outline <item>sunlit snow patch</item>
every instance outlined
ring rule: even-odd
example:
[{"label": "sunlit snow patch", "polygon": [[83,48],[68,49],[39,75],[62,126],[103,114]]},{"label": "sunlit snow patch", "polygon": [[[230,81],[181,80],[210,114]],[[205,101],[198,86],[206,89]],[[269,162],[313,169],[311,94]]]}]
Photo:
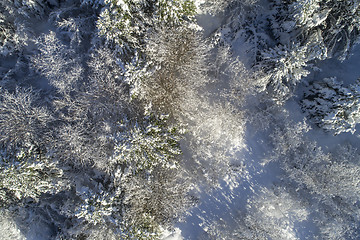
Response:
[{"label": "sunlit snow patch", "polygon": [[172,231],[166,230],[164,229],[162,233],[161,240],[183,240],[183,238],[181,234],[181,230],[178,228],[176,228]]}]

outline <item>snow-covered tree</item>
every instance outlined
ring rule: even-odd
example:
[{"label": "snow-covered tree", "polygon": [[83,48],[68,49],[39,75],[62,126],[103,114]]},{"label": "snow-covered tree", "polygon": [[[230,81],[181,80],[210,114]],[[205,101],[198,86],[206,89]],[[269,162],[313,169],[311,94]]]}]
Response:
[{"label": "snow-covered tree", "polygon": [[283,99],[291,95],[297,84],[310,73],[309,69],[313,66],[312,61],[319,59],[325,59],[326,55],[326,49],[321,40],[322,38],[319,32],[315,32],[309,39],[302,43],[292,43],[288,45],[283,45],[281,44],[263,51],[259,56],[259,62],[253,68],[258,71],[257,84],[260,91],[268,91],[271,95],[271,96],[280,100]]},{"label": "snow-covered tree", "polygon": [[358,41],[360,32],[360,25],[359,21],[360,17],[360,6],[358,1],[346,1],[344,0],[340,1],[330,0],[322,4],[323,9],[322,12],[326,12],[327,8],[331,7],[325,22],[323,22],[322,27],[325,29],[321,32],[326,46],[328,50],[328,55],[331,56],[337,57],[343,61],[349,54],[351,50],[353,45]]},{"label": "snow-covered tree", "polygon": [[[100,229],[105,226],[112,231],[115,236],[127,239],[157,239],[160,225],[167,227],[175,219],[179,218],[190,201],[186,194],[189,190],[189,184],[178,170],[178,156],[181,152],[179,146],[179,134],[177,129],[168,126],[164,117],[157,118],[149,116],[144,122],[135,124],[130,128],[127,122],[123,121],[120,131],[114,138],[114,147],[109,149],[114,153],[112,157],[102,155],[100,159],[95,159],[97,154],[102,152],[101,147],[95,150],[87,149],[88,141],[93,141],[92,146],[96,145],[97,139],[76,139],[65,143],[73,155],[68,158],[74,158],[77,154],[81,160],[91,156],[97,169],[106,171],[110,178],[97,177],[81,187],[78,182],[76,195],[81,199],[63,210],[69,218],[75,218],[78,226],[73,229],[75,235],[93,226]],[[75,133],[67,134],[76,138]],[[77,142],[79,145],[70,145]],[[89,181],[84,178],[83,182]],[[85,131],[83,134],[89,135]]]},{"label": "snow-covered tree", "polygon": [[[222,44],[228,44],[235,46],[232,50],[244,58],[243,63],[250,68],[255,71],[253,78],[255,89],[260,92],[265,92],[275,98],[281,103],[290,96],[298,83],[309,74],[309,69],[311,61],[318,59],[324,59],[326,55],[326,48],[322,42],[322,37],[319,30],[312,32],[308,39],[299,42],[295,37],[291,38],[290,33],[283,34],[290,38],[288,41],[278,41],[268,32],[269,27],[266,19],[271,17],[272,12],[266,12],[267,8],[255,2],[247,1],[249,2],[234,3],[232,8],[229,12],[228,22],[218,30],[217,37]],[[243,43],[245,49],[236,49],[236,44]],[[288,6],[284,1],[278,1],[280,6]],[[277,19],[273,21],[277,23],[281,20]]]},{"label": "snow-covered tree", "polygon": [[359,166],[355,159],[357,158],[358,154],[355,149],[350,146],[341,147],[337,152],[331,153],[325,153],[321,148],[317,146],[315,142],[309,142],[303,134],[309,130],[309,126],[304,123],[300,123],[293,126],[287,125],[283,130],[277,129],[271,137],[274,139],[274,151],[273,160],[281,161],[282,168],[287,172],[287,177],[293,180],[303,187],[314,193],[318,194],[320,198],[332,198],[336,196],[342,199],[342,201],[354,204],[358,201],[357,193],[359,187],[357,183],[357,174]]},{"label": "snow-covered tree", "polygon": [[78,190],[76,194],[81,198],[81,200],[76,207],[74,212],[71,213],[76,217],[82,221],[86,221],[86,223],[93,226],[99,225],[112,224],[108,228],[119,227],[122,217],[121,218],[122,204],[122,195],[120,189],[106,189],[99,183],[95,190],[95,192],[91,189],[87,187],[83,186]]},{"label": "snow-covered tree", "polygon": [[39,24],[47,15],[51,9],[59,4],[58,0],[5,0],[0,2],[0,21],[1,25],[0,30],[0,54],[5,56],[10,55],[23,50],[23,48],[27,46],[33,40],[35,29],[33,25]]},{"label": "snow-covered tree", "polygon": [[115,135],[115,143],[113,159],[111,160],[112,164],[124,166],[128,171],[132,172],[151,171],[158,166],[169,168],[176,167],[177,161],[177,156],[181,154],[179,143],[181,131],[175,127],[168,126],[166,116],[163,115],[158,117],[154,116],[147,116],[150,118],[142,123],[135,123],[132,128],[126,128]]},{"label": "snow-covered tree", "polygon": [[36,92],[32,91],[32,89],[23,89],[17,88],[15,92],[11,93],[2,89],[0,97],[1,100],[0,105],[0,129],[1,137],[0,139],[2,143],[11,147],[15,147],[19,145],[27,146],[25,145],[30,144],[41,146],[42,141],[46,138],[47,128],[53,119],[49,111],[45,108],[40,106],[38,101]]},{"label": "snow-covered tree", "polygon": [[344,201],[350,204],[356,205],[359,200],[359,196],[360,186],[359,182],[360,178],[359,176],[360,168],[358,161],[359,154],[357,149],[354,148],[350,145],[346,144],[336,149],[331,155],[331,159],[330,160],[323,169],[322,175],[318,178],[320,183],[318,192],[339,197]]},{"label": "snow-covered tree", "polygon": [[306,47],[301,47],[298,45],[291,46],[293,47],[278,46],[262,53],[262,59],[256,67],[264,76],[259,79],[258,87],[259,86],[261,91],[269,91],[273,97],[280,99],[283,98],[292,93],[292,90],[301,79],[309,74],[309,71],[306,69],[308,60],[308,53]]},{"label": "snow-covered tree", "polygon": [[277,239],[282,240],[289,239],[301,239],[296,232],[296,225],[300,224],[308,219],[309,211],[305,208],[307,207],[298,196],[296,192],[281,186],[272,185],[270,188],[261,187],[256,194],[247,201],[246,211],[239,211],[232,213],[232,217],[229,222],[223,221],[221,218],[220,220],[210,224],[206,231],[208,235],[202,239],[209,239],[213,240],[220,239],[226,240],[227,239],[260,240]]},{"label": "snow-covered tree", "polygon": [[57,128],[55,134],[55,138],[48,147],[50,147],[52,157],[54,157],[69,163],[72,163],[76,165],[80,165],[95,164],[98,168],[104,167],[104,162],[106,162],[108,155],[112,153],[108,146],[109,150],[110,151],[106,151],[108,143],[111,147],[111,143],[105,139],[98,138],[98,133],[100,129],[96,131],[92,127],[91,123],[83,121],[77,121],[77,122],[64,125]]},{"label": "snow-covered tree", "polygon": [[80,60],[73,50],[67,47],[59,41],[54,32],[50,32],[50,33],[42,36],[37,42],[39,49],[40,53],[32,58],[33,67],[37,70],[49,80],[50,84],[56,88],[59,92],[63,94],[67,93],[67,94],[75,88],[77,83],[80,79],[83,69],[81,65]]},{"label": "snow-covered tree", "polygon": [[287,1],[273,0],[270,5],[272,10],[268,16],[270,23],[276,46],[268,49],[259,54],[259,61],[255,65],[255,69],[264,71],[264,75],[259,77],[260,81],[259,84],[260,88],[270,90],[272,94],[281,99],[291,93],[297,83],[309,73],[307,67],[315,60],[321,60],[333,57],[337,57],[343,60],[348,56],[353,45],[357,42],[360,28],[354,21],[359,18],[359,4],[354,1],[310,0],[293,0]]},{"label": "snow-covered tree", "polygon": [[146,56],[146,63],[142,65],[140,61],[134,64],[128,65],[126,81],[130,84],[132,96],[151,103],[156,110],[176,116],[183,111],[184,105],[184,99],[189,97],[190,92],[195,92],[209,81],[206,72],[208,70],[207,61],[207,49],[199,34],[196,30],[185,27],[179,27],[177,28],[162,28],[151,34],[147,43],[145,52]]},{"label": "snow-covered tree", "polygon": [[[218,46],[216,47],[231,46],[231,50],[237,53],[244,63],[246,65],[250,67],[258,62],[258,56],[263,50],[267,48],[270,41],[270,37],[267,32],[268,26],[266,18],[266,9],[260,4],[258,0],[247,0],[245,1],[216,1],[216,3],[212,4],[215,1],[205,1],[204,5],[207,6],[207,4],[214,6],[227,2],[229,6],[223,14],[225,24],[223,25],[212,34],[213,40]],[[241,49],[237,49],[236,46],[241,43],[244,47]]]},{"label": "snow-covered tree", "polygon": [[184,122],[187,123],[187,133],[186,131],[184,146],[191,150],[191,156],[183,160],[182,166],[190,172],[195,179],[202,179],[204,187],[215,186],[219,183],[218,181],[223,178],[235,167],[241,165],[241,160],[237,156],[245,148],[244,137],[245,123],[243,114],[230,104],[222,104],[218,102],[211,102],[207,99],[199,99],[195,102],[190,99],[191,103],[183,102],[189,106],[187,113],[184,117]]},{"label": "snow-covered tree", "polygon": [[69,43],[70,47],[74,50],[80,53],[87,52],[92,40],[93,40],[95,35],[96,21],[98,17],[96,10],[92,10],[84,5],[79,6],[77,5],[71,5],[68,7],[58,8],[50,13],[48,22],[52,24],[57,27],[56,32],[59,39]]},{"label": "snow-covered tree", "polygon": [[[58,41],[54,32],[44,37],[49,41],[43,40],[39,46],[41,54],[34,58],[34,67],[39,68],[42,72],[58,90],[58,95],[54,102],[59,115],[65,123],[61,127],[57,127],[53,153],[61,159],[74,160],[78,163],[91,163],[103,169],[111,168],[106,164],[115,149],[117,164],[126,164],[126,161],[131,162],[130,166],[136,168],[142,165],[149,167],[160,162],[169,160],[170,155],[179,154],[177,138],[173,128],[168,129],[163,119],[152,119],[143,124],[141,120],[131,128],[132,122],[126,120],[128,114],[136,114],[131,110],[132,106],[128,103],[127,88],[123,80],[123,71],[111,56],[115,57],[107,48],[101,49],[94,52],[88,63],[87,80],[87,86],[81,86],[81,68],[77,60],[77,55],[69,50]],[[150,150],[143,154],[139,154],[146,149]],[[48,62],[53,63],[51,67]],[[130,148],[126,147],[131,144]]]},{"label": "snow-covered tree", "polygon": [[318,227],[321,233],[321,237],[328,238],[353,239],[357,234],[359,229],[356,223],[360,216],[358,210],[358,206],[359,198],[357,193],[359,190],[359,181],[358,177],[359,165],[356,159],[358,159],[358,154],[356,150],[349,146],[341,148],[333,153],[326,153],[314,142],[309,141],[303,134],[310,129],[305,123],[300,123],[293,126],[287,125],[281,130],[277,129],[272,136],[275,146],[273,159],[279,161],[281,168],[286,172],[284,179],[290,180],[298,186],[297,191],[315,207],[307,209],[316,213],[314,216],[314,222]]},{"label": "snow-covered tree", "polygon": [[193,2],[189,0],[161,0],[151,1],[147,0],[139,1],[128,0],[130,1],[118,0],[107,0],[107,5],[103,10],[98,21],[98,27],[100,35],[104,36],[109,42],[113,42],[118,45],[121,49],[117,50],[121,53],[132,52],[137,48],[140,48],[144,43],[144,38],[147,32],[156,26],[171,25],[178,25],[190,18],[192,18],[195,13],[195,6]]},{"label": "snow-covered tree", "polygon": [[249,201],[247,218],[246,216],[245,221],[247,228],[239,230],[239,238],[244,237],[248,239],[300,239],[297,235],[295,229],[295,225],[307,219],[309,214],[304,205],[298,200],[296,195],[291,194],[285,189],[281,187],[276,187],[273,189],[261,189],[259,196]]},{"label": "snow-covered tree", "polygon": [[[360,166],[358,161],[359,157],[358,150],[349,145],[346,144],[337,148],[331,153],[329,161],[316,169],[313,174],[318,182],[314,189],[319,195],[319,202],[315,209],[319,209],[319,215],[314,219],[323,237],[329,239],[356,239],[360,230],[358,224],[360,217],[360,213],[358,208],[360,187],[359,182],[359,177]],[[316,170],[321,173],[315,174]]]},{"label": "snow-covered tree", "polygon": [[122,236],[126,239],[150,239],[159,239],[160,227],[165,228],[171,228],[173,223],[180,219],[187,209],[193,202],[191,198],[188,194],[191,184],[187,177],[181,169],[156,166],[150,175],[145,172],[140,172],[134,176],[131,172],[125,172],[118,180],[123,185],[124,193],[123,226],[122,225],[123,232]]},{"label": "snow-covered tree", "polygon": [[326,78],[319,82],[315,82],[311,84],[307,93],[306,92],[302,101],[302,108],[308,115],[310,119],[320,127],[337,135],[343,132],[349,132],[353,133],[357,130],[355,128],[359,120],[360,114],[359,91],[359,80],[348,88],[342,86],[342,83],[338,81],[335,77],[331,78]]},{"label": "snow-covered tree", "polygon": [[28,200],[39,201],[41,194],[53,194],[62,190],[66,189],[66,186],[63,175],[63,171],[57,167],[56,163],[51,161],[50,159],[44,158],[38,153],[36,147],[33,146],[25,148],[19,148],[14,155],[10,155],[3,152],[0,162],[0,201],[1,207]]},{"label": "snow-covered tree", "polygon": [[9,0],[5,0],[0,3],[0,24],[1,22],[0,31],[0,54],[4,56],[12,55],[17,52],[21,51],[23,47],[27,45],[31,31],[26,25],[23,20],[23,18],[18,12],[14,2]]},{"label": "snow-covered tree", "polygon": [[[129,87],[125,82],[125,69],[120,65],[121,61],[109,48],[101,47],[91,53],[90,60],[87,64],[89,68],[89,87],[87,88],[88,94],[92,95],[93,101],[92,105],[97,105],[96,102],[101,102],[103,107],[97,106],[93,108],[93,113],[98,112],[97,115],[102,118],[106,116],[110,118],[117,118],[116,116],[120,111],[127,112],[131,112],[131,106],[126,106],[129,99]],[[118,106],[120,102],[123,106]],[[114,116],[109,116],[110,114]]]},{"label": "snow-covered tree", "polygon": [[0,44],[1,42],[0,48],[1,46],[0,51],[1,55],[5,55],[5,56],[11,53],[16,49],[17,43],[18,42],[16,38],[15,33],[14,24],[9,17],[4,14],[7,14],[2,11],[0,13],[0,20],[1,24],[0,29]]},{"label": "snow-covered tree", "polygon": [[337,57],[343,60],[348,56],[352,47],[358,40],[360,26],[358,21],[360,9],[358,1],[315,0],[292,0],[288,1],[274,0],[271,6],[275,14],[271,18],[272,28],[275,35],[282,44],[288,44],[294,41],[301,42],[309,41],[315,32],[320,31],[322,38],[318,40],[320,45],[325,45],[327,57]]}]

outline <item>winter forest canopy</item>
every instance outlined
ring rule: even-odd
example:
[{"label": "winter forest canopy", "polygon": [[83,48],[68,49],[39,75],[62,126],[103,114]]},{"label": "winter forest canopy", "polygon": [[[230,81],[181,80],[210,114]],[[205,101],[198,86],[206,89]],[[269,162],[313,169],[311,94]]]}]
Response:
[{"label": "winter forest canopy", "polygon": [[58,239],[174,239],[194,240],[241,239],[255,240],[310,239],[360,239],[360,128],[360,47],[360,0],[0,0],[0,239]]}]

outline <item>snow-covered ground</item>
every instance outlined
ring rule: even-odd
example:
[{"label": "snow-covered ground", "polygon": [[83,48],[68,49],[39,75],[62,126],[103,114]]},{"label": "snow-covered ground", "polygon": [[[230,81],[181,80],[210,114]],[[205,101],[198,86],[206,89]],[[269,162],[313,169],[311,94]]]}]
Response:
[{"label": "snow-covered ground", "polygon": [[324,60],[319,63],[319,67],[321,70],[314,75],[314,79],[319,79],[331,77],[337,77],[338,80],[343,81],[347,85],[354,83],[360,76],[360,69],[359,65],[360,59],[360,43],[354,47],[354,48],[349,58],[343,61],[338,60],[333,58],[333,59]]}]

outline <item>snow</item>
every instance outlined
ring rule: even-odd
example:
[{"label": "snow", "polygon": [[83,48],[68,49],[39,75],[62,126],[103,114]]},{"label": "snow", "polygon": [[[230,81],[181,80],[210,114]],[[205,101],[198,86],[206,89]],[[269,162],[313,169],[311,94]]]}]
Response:
[{"label": "snow", "polygon": [[337,80],[344,82],[345,86],[347,86],[355,82],[360,76],[360,69],[359,65],[360,59],[360,44],[356,44],[354,48],[348,59],[347,59],[342,62],[334,58],[322,61],[317,66],[322,70],[316,72],[312,80],[320,80],[324,78],[337,77]]},{"label": "snow", "polygon": [[[282,196],[274,196],[270,189],[282,181],[286,173],[281,168],[281,163],[275,161],[271,158],[274,148],[269,135],[278,127],[282,127],[279,119],[266,118],[265,113],[257,109],[251,109],[256,104],[245,102],[241,109],[251,110],[264,118],[264,122],[255,123],[250,120],[251,116],[246,114],[240,123],[231,120],[238,117],[228,110],[219,107],[228,103],[229,99],[219,97],[219,105],[206,103],[204,112],[197,112],[197,118],[193,127],[199,133],[201,141],[207,145],[201,150],[212,156],[200,163],[200,167],[213,167],[213,171],[217,173],[222,170],[214,163],[228,164],[235,169],[219,174],[222,179],[210,189],[200,182],[193,183],[198,188],[199,204],[189,210],[182,221],[175,224],[174,231],[162,229],[161,240],[182,240],[211,239],[211,233],[217,225],[224,225],[228,232],[239,230],[238,222],[250,214],[262,214],[269,218],[279,220],[283,225],[280,231],[284,239],[310,239],[319,231],[314,225],[313,215],[304,210],[304,206],[298,207],[298,201],[289,201],[289,207],[280,201]],[[335,59],[319,61],[314,64],[322,70],[313,72],[306,78],[309,82],[326,78],[334,77],[348,85],[354,82],[360,75],[360,45],[357,45],[349,58],[342,62]],[[0,222],[0,239],[50,239],[53,232],[50,225],[37,219],[32,219],[33,223],[29,226],[30,230],[22,233],[9,218],[3,217]],[[331,152],[340,145],[349,142],[354,146],[359,146],[359,136],[348,133],[342,133],[337,136],[333,136],[318,128],[313,124],[307,122],[312,128],[305,136],[311,141],[315,142],[326,152]],[[299,105],[299,99],[305,86],[301,85],[297,92],[298,96],[288,100],[284,106],[284,111],[279,113],[279,118],[290,123],[296,124],[304,121],[305,116]],[[223,24],[226,17],[221,13],[214,15],[200,11],[196,21],[203,28],[203,35],[205,39],[211,37]],[[232,52],[237,59],[250,69],[249,50],[251,46],[239,35],[231,44]],[[231,92],[230,85],[222,83],[215,86],[213,92]],[[315,25],[324,20],[322,15],[317,15],[311,20]],[[189,149],[184,148],[184,159],[190,156]],[[7,63],[0,62],[2,66],[15,64],[12,59]],[[230,28],[220,29],[223,35],[230,32]],[[195,2],[198,8],[206,0],[199,0]],[[291,29],[295,23],[289,22],[284,27]],[[298,212],[293,211],[290,207],[291,203],[297,207]],[[250,204],[255,201],[262,203],[261,207]],[[128,6],[120,0],[116,2],[125,8]],[[296,72],[298,80],[305,74]],[[261,215],[258,221],[267,221]],[[85,193],[89,189],[79,189]],[[263,124],[269,127],[259,127]],[[290,67],[284,66],[285,71]],[[220,159],[211,159],[215,156]],[[298,64],[303,62],[294,61]],[[266,1],[261,1],[263,5]],[[38,83],[43,85],[42,81]]]},{"label": "snow", "polygon": [[161,238],[161,240],[184,240],[182,236],[181,231],[179,228],[175,228],[173,231],[165,230],[163,230]]},{"label": "snow", "polygon": [[253,135],[250,127],[245,137],[248,149],[239,156],[240,161],[246,165],[244,170],[225,176],[218,187],[209,192],[203,192],[200,198],[200,204],[191,210],[185,220],[175,225],[181,230],[183,238],[189,240],[202,238],[207,236],[206,231],[216,222],[221,221],[235,229],[236,229],[236,224],[235,220],[237,215],[245,212],[248,199],[252,197],[258,190],[260,186],[265,187],[269,187],[278,180],[277,176],[282,172],[276,164],[268,164],[264,167],[262,162],[270,149],[270,147],[266,145],[264,137],[260,135]]},{"label": "snow", "polygon": [[7,216],[6,215],[4,212],[0,212],[0,239],[3,240],[23,240],[27,239],[25,237],[17,227],[13,220]]},{"label": "snow", "polygon": [[196,16],[197,22],[202,28],[204,37],[208,37],[216,30],[221,26],[222,20],[222,16],[216,15],[207,14],[203,13],[205,14],[200,14]]}]

